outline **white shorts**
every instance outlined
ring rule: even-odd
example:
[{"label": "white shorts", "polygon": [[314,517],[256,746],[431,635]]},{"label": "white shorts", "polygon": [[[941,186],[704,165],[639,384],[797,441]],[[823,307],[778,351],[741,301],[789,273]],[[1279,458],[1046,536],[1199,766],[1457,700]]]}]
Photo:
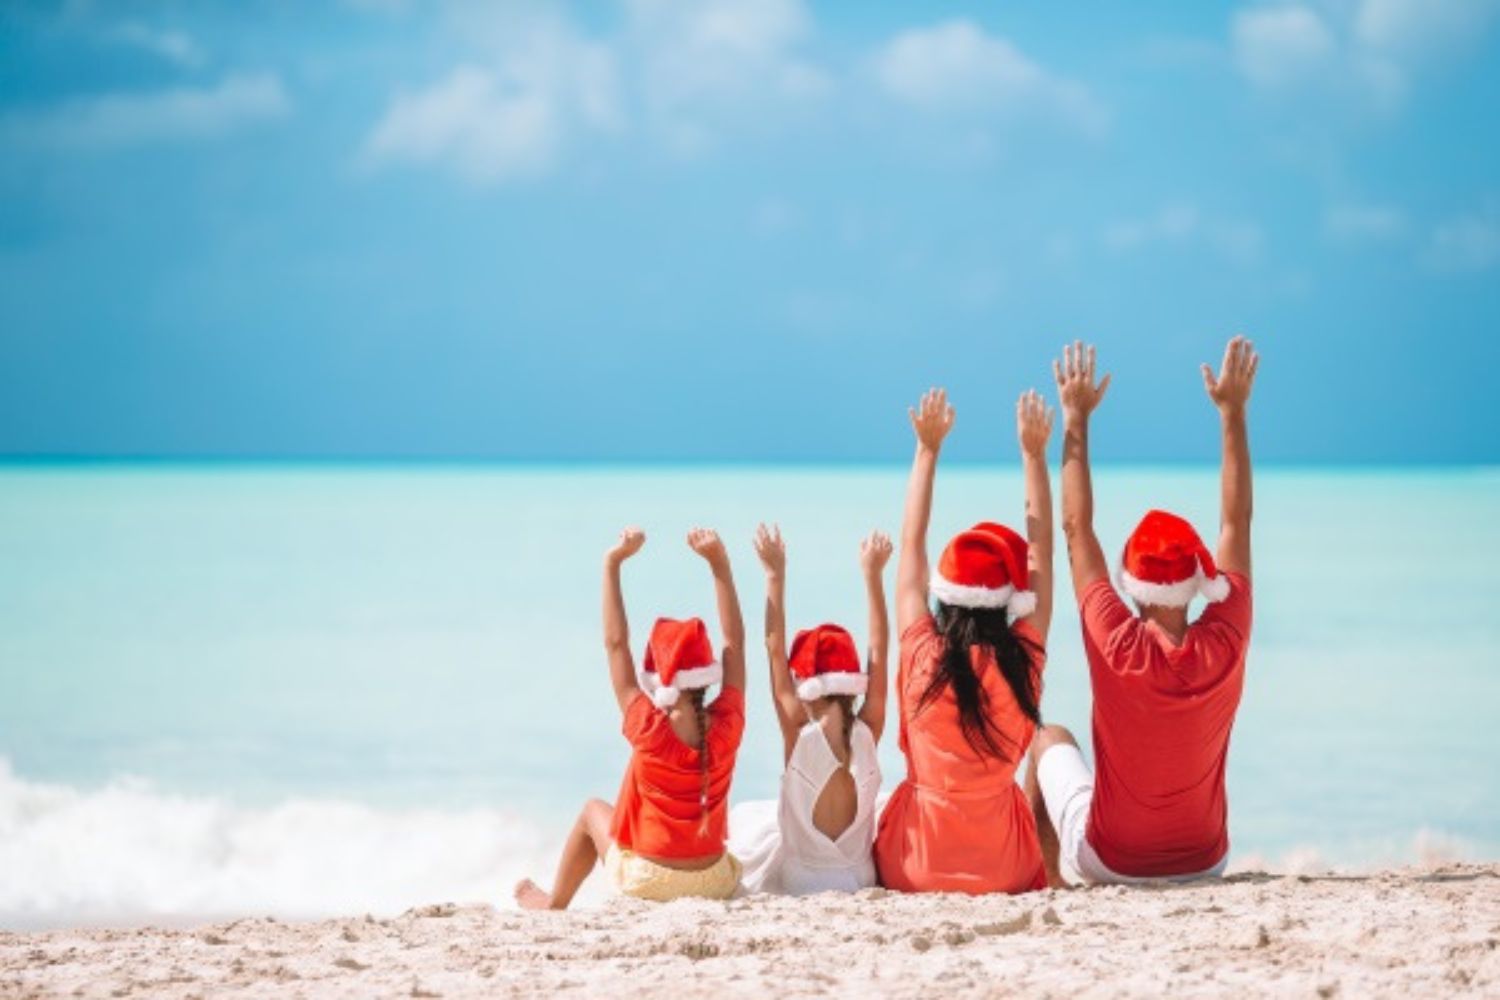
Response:
[{"label": "white shorts", "polygon": [[1207,871],[1157,878],[1143,878],[1116,873],[1103,863],[1087,839],[1086,834],[1094,787],[1093,777],[1079,748],[1069,743],[1058,743],[1047,749],[1037,763],[1037,778],[1050,820],[1057,834],[1060,849],[1059,866],[1062,877],[1070,884],[1097,883],[1129,884],[1162,881],[1185,881],[1198,878],[1222,876],[1227,863],[1227,856]]}]

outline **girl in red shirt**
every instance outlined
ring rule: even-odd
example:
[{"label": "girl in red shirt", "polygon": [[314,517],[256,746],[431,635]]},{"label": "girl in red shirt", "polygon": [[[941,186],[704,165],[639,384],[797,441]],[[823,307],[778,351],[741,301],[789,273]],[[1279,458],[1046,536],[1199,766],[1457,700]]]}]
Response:
[{"label": "girl in red shirt", "polygon": [[[618,890],[625,895],[661,901],[687,896],[723,899],[732,895],[739,884],[740,864],[725,850],[727,802],[734,765],[744,728],[744,628],[727,552],[715,531],[697,528],[688,533],[688,545],[708,563],[713,575],[722,635],[721,659],[716,661],[702,620],[657,619],[650,634],[642,672],[637,674],[629,646],[628,625],[621,592],[620,566],[644,546],[644,532],[629,527],[606,555],[603,602],[604,633],[612,683],[624,718],[623,731],[633,750],[616,804],[594,799],[586,803],[565,844],[550,893],[528,878],[516,885],[515,898],[524,909],[564,909],[600,859]],[[722,681],[722,691],[712,703],[705,704],[706,688]]]}]

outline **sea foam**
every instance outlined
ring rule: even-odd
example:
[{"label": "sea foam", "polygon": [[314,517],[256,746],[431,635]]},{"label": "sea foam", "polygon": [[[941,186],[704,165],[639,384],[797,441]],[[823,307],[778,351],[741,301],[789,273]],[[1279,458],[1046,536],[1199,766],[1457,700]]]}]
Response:
[{"label": "sea foam", "polygon": [[138,779],[121,778],[92,791],[24,780],[0,757],[0,928],[25,929],[64,925],[170,923],[254,914],[293,918],[358,913],[392,914],[414,905],[443,900],[510,903],[510,889],[520,875],[549,876],[559,845],[555,832],[498,810],[383,810],[350,801],[294,798],[263,808],[244,807],[219,798],[169,795]]}]

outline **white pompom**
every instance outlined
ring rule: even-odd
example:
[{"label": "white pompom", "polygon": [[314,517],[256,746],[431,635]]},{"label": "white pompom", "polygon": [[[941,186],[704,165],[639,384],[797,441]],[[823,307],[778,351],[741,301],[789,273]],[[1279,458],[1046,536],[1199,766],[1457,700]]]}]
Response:
[{"label": "white pompom", "polygon": [[799,699],[805,701],[815,701],[825,696],[825,687],[822,677],[815,676],[804,680],[799,683],[796,690]]},{"label": "white pompom", "polygon": [[679,690],[672,686],[661,686],[651,693],[652,700],[659,708],[668,709],[677,702],[679,695]]},{"label": "white pompom", "polygon": [[1226,577],[1221,574],[1209,579],[1203,580],[1200,586],[1200,593],[1208,602],[1217,602],[1226,599],[1230,590],[1230,584]]},{"label": "white pompom", "polygon": [[1036,610],[1037,602],[1036,594],[1031,591],[1017,591],[1008,600],[1007,605],[1013,621],[1021,619],[1030,615]]}]

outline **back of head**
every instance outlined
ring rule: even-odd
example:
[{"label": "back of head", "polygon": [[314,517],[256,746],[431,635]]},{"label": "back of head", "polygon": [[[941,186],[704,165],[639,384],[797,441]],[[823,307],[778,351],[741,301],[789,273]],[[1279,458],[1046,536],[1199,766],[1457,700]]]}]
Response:
[{"label": "back of head", "polygon": [[1120,588],[1141,606],[1176,609],[1185,609],[1194,598],[1201,595],[1211,602],[1221,600],[1228,595],[1228,581],[1218,574],[1213,557],[1191,524],[1177,515],[1161,510],[1150,510],[1127,538],[1121,559],[1118,578]]},{"label": "back of head", "polygon": [[949,688],[953,691],[965,740],[977,753],[1007,761],[1018,759],[1023,749],[998,727],[991,716],[988,695],[974,667],[973,652],[976,647],[991,654],[1022,714],[1034,723],[1040,722],[1038,677],[1035,668],[1036,651],[1013,634],[1012,622],[1033,612],[1036,596],[1027,589],[1027,543],[1016,531],[992,522],[982,522],[954,537],[942,554],[929,590],[938,603],[936,622],[945,644],[941,664],[918,702],[925,706]]},{"label": "back of head", "polygon": [[695,617],[682,620],[659,618],[654,622],[648,640],[640,679],[643,687],[657,705],[664,709],[674,705],[682,691],[700,691],[723,681],[722,667],[716,658],[706,627],[701,619]]},{"label": "back of head", "polygon": [[798,696],[805,703],[822,702],[825,698],[842,714],[842,736],[846,765],[852,760],[852,732],[854,717],[853,699],[866,692],[868,683],[854,639],[847,629],[831,622],[800,631],[794,638],[788,660]]}]

